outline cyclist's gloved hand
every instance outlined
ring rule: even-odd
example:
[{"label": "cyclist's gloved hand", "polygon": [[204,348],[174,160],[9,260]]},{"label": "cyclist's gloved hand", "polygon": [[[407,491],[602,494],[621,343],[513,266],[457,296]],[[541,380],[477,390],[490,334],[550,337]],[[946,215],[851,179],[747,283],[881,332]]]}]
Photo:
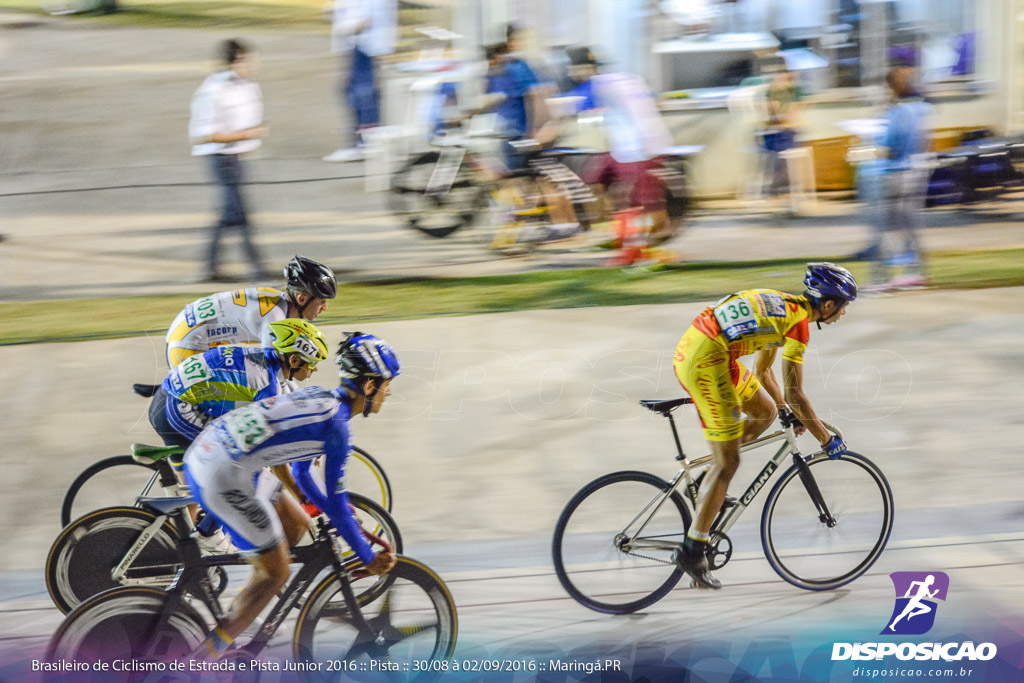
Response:
[{"label": "cyclist's gloved hand", "polygon": [[315,518],[320,516],[322,512],[317,506],[309,502],[301,504],[302,508],[310,518]]},{"label": "cyclist's gloved hand", "polygon": [[843,439],[837,435],[834,436],[822,446],[825,454],[831,459],[836,459],[841,455],[847,451],[847,445]]},{"label": "cyclist's gloved hand", "polygon": [[396,558],[393,553],[381,551],[377,553],[371,562],[366,567],[367,572],[374,575],[383,575],[390,571],[396,565]]}]

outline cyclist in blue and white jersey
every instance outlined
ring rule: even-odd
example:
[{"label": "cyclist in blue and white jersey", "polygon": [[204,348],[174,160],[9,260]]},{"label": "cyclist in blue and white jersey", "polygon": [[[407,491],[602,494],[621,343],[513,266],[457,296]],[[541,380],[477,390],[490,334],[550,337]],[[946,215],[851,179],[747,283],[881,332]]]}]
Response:
[{"label": "cyclist in blue and white jersey", "polygon": [[354,332],[340,344],[336,360],[343,383],[335,391],[315,386],[250,404],[214,420],[191,445],[185,455],[185,476],[191,491],[205,509],[220,521],[235,545],[253,564],[254,573],[233,603],[222,626],[215,629],[200,648],[200,654],[216,658],[248,627],[288,580],[290,549],[309,527],[310,519],[291,496],[281,496],[275,504],[269,494],[257,489],[253,480],[263,468],[289,464],[305,499],[324,512],[371,574],[386,574],[396,563],[392,552],[373,553],[350,510],[347,493],[342,486],[325,493],[312,477],[311,466],[315,458],[326,455],[326,482],[341,482],[351,443],[348,421],[356,414],[367,416],[380,411],[389,393],[392,379],[400,373],[399,363],[391,347],[377,337]]},{"label": "cyclist in blue and white jersey", "polygon": [[166,351],[168,367],[174,368],[187,358],[204,352],[210,348],[223,345],[254,345],[271,346],[270,323],[284,319],[299,318],[312,321],[327,308],[327,301],[336,297],[337,288],[335,275],[329,267],[297,254],[283,270],[287,285],[285,293],[270,287],[256,287],[216,293],[189,303],[176,317],[169,327],[166,337]]}]

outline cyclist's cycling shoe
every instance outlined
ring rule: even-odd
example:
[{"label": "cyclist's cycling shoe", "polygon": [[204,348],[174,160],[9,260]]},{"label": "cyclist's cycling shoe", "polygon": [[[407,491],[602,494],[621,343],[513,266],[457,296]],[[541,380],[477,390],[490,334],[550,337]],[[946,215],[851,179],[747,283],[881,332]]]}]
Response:
[{"label": "cyclist's cycling shoe", "polygon": [[706,554],[698,548],[695,552],[689,551],[685,545],[673,551],[672,558],[673,562],[690,577],[697,588],[717,590],[721,588],[721,583],[712,576]]}]

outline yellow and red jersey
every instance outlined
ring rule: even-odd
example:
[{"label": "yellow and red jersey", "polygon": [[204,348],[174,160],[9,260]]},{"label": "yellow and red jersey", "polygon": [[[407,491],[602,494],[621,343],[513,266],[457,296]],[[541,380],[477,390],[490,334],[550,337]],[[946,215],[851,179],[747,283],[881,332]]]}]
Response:
[{"label": "yellow and red jersey", "polygon": [[694,320],[693,325],[710,338],[717,341],[727,349],[731,358],[735,359],[772,346],[781,346],[783,359],[802,364],[809,337],[809,318],[812,310],[809,302],[804,296],[795,296],[773,289],[750,289],[729,295],[705,310]]}]

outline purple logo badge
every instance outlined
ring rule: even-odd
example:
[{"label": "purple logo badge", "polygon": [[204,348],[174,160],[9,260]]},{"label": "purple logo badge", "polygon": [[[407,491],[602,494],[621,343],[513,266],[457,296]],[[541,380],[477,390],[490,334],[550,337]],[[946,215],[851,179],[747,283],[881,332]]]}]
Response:
[{"label": "purple logo badge", "polygon": [[894,584],[896,598],[893,612],[886,627],[880,634],[920,635],[928,632],[933,626],[936,614],[937,604],[935,600],[946,600],[949,584],[949,576],[942,572],[893,572],[890,576]]}]

